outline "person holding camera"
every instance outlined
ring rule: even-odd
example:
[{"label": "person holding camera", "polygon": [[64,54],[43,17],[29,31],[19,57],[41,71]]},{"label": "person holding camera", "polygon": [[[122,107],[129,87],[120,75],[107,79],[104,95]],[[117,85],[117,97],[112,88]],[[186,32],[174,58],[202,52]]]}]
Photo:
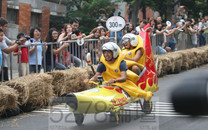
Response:
[{"label": "person holding camera", "polygon": [[[18,62],[20,66],[21,66],[20,69],[20,76],[24,76],[29,74],[29,61],[27,47],[21,47],[20,49],[18,48],[14,51],[13,55],[16,56],[18,56],[17,64]],[[25,45],[25,42],[30,39],[23,33],[18,33],[17,38],[17,43],[18,41],[20,45]],[[21,63],[19,63],[20,59],[19,61],[19,56],[21,56]]]},{"label": "person holding camera", "polygon": [[[18,48],[19,44],[14,41],[12,41],[5,36],[8,24],[8,21],[5,19],[1,17],[0,18],[0,29],[2,30],[1,33],[3,30],[3,39],[0,43],[0,49],[2,50],[3,62],[2,64],[3,68],[2,72],[0,74],[0,80],[3,81],[7,81],[9,80],[8,73],[8,63],[7,65],[8,59],[8,54],[12,52],[17,48]],[[2,78],[2,74],[3,72],[3,76]],[[10,47],[7,46],[10,45]]]}]

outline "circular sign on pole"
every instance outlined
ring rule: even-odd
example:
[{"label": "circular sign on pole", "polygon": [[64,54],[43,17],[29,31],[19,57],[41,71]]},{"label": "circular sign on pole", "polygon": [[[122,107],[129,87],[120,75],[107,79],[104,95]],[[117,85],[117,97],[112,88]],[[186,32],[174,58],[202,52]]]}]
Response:
[{"label": "circular sign on pole", "polygon": [[124,27],[126,23],[125,24],[125,20],[121,17],[117,16],[113,16],[109,18],[106,22],[106,26],[108,29],[108,30],[117,32],[118,31],[122,30]]},{"label": "circular sign on pole", "polygon": [[170,21],[166,21],[166,25],[169,26],[171,26],[172,25]]}]

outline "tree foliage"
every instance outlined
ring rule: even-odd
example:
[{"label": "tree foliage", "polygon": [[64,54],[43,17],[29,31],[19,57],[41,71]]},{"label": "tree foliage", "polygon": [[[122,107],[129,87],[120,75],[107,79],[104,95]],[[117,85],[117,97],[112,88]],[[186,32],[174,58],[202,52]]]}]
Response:
[{"label": "tree foliage", "polygon": [[168,17],[175,13],[174,10],[175,5],[183,5],[185,6],[187,11],[188,11],[188,17],[193,18],[199,18],[199,12],[203,12],[201,13],[206,14],[208,13],[208,0],[151,0],[155,3],[154,6],[150,6],[152,7],[156,10],[160,12],[161,16],[163,16],[163,18],[168,19],[169,19]]},{"label": "tree foliage", "polygon": [[[186,8],[188,12],[188,16],[195,19],[199,17],[199,12],[202,12],[204,14],[208,14],[208,0],[142,0],[142,1],[139,8],[140,10],[142,7],[143,11],[145,17],[145,8],[149,6],[150,7],[154,10],[159,12],[162,17],[166,20],[170,20],[172,15],[176,12],[174,12],[174,7],[177,5],[184,5]],[[134,4],[136,0],[121,0],[119,1],[124,1],[128,3],[129,4],[133,5]]]},{"label": "tree foliage", "polygon": [[75,18],[79,19],[80,24],[79,28],[82,32],[89,33],[93,28],[97,26],[97,21],[101,14],[103,14],[108,15],[112,13],[114,8],[114,3],[111,2],[111,0],[76,0],[68,0],[67,9],[67,19],[69,20]]},{"label": "tree foliage", "polygon": [[185,5],[187,8],[188,12],[188,16],[197,19],[195,18],[199,18],[199,12],[202,12],[204,14],[208,14],[208,0],[181,0],[181,5]]}]

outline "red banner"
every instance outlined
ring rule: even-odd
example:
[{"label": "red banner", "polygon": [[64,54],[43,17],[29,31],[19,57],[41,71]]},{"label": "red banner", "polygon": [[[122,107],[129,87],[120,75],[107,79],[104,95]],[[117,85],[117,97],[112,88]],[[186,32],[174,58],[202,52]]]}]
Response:
[{"label": "red banner", "polygon": [[144,32],[140,32],[140,36],[142,37],[143,41],[143,45],[146,52],[145,63],[145,67],[148,69],[146,70],[151,70],[156,73],[155,65],[154,60],[153,54],[152,52],[151,43],[148,33]]}]

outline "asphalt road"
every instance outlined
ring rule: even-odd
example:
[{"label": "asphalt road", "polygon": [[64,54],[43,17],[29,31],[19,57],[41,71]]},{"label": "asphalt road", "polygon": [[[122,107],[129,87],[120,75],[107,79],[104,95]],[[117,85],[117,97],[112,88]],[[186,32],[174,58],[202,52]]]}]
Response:
[{"label": "asphalt road", "polygon": [[173,105],[170,99],[170,95],[173,89],[177,83],[183,82],[183,80],[189,77],[200,75],[202,73],[208,73],[208,64],[199,68],[194,69],[184,72],[178,73],[180,74],[169,75],[159,79],[159,84],[160,90],[154,94],[153,101],[153,110],[151,114],[147,115],[139,111],[140,108],[135,104],[130,105],[125,109],[131,109],[131,111],[126,113],[125,115],[120,118],[119,125],[117,125],[114,119],[110,118],[108,113],[93,114],[85,115],[85,119],[82,126],[77,126],[74,120],[74,117],[72,113],[68,112],[68,108],[63,104],[49,108],[42,109],[38,111],[35,111],[28,113],[21,114],[17,116],[4,119],[0,119],[0,130],[62,130],[103,130],[107,129],[112,130],[125,130],[129,129],[134,130],[197,130],[207,130],[208,116],[193,117],[188,115],[183,115],[174,111]]}]

